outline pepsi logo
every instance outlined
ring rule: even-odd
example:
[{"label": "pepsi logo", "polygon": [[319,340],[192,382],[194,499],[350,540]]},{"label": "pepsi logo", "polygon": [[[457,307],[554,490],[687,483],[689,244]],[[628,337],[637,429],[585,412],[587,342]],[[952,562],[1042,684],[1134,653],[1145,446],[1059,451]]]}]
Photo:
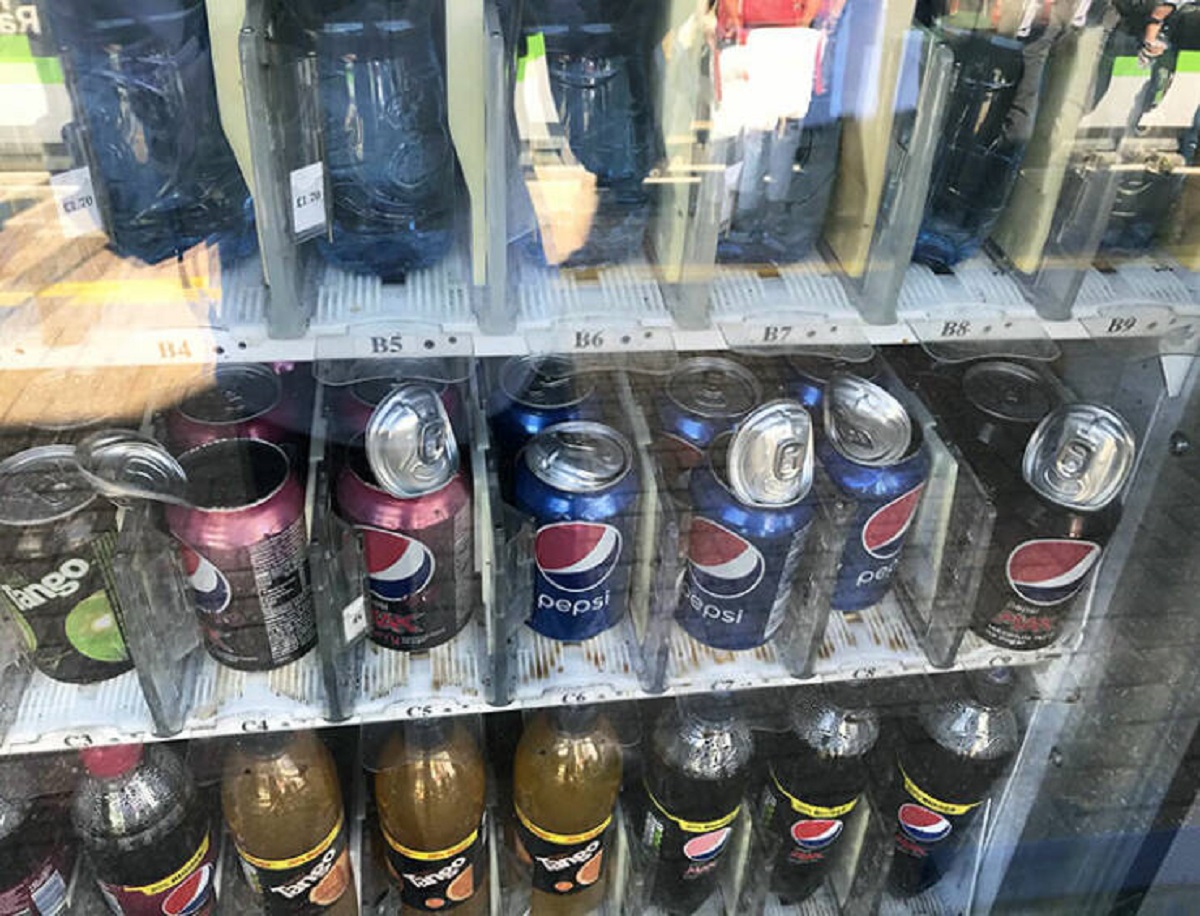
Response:
[{"label": "pepsi logo", "polygon": [[722,852],[733,829],[727,826],[711,832],[694,837],[686,842],[683,847],[684,854],[690,861],[704,862],[713,860]]},{"label": "pepsi logo", "polygon": [[737,534],[708,519],[697,516],[692,521],[689,538],[689,571],[692,581],[704,592],[717,598],[735,598],[747,594],[757,587],[765,572],[765,560],[757,547]]},{"label": "pepsi logo", "polygon": [[1071,539],[1037,539],[1024,542],[1016,547],[1010,554],[1007,561],[1007,577],[1012,588],[1022,598],[1033,605],[1048,606],[1058,604],[1074,596],[1082,587],[1088,574],[1099,560],[1102,548],[1094,542]]},{"label": "pepsi logo", "polygon": [[904,803],[899,808],[898,819],[903,832],[912,839],[918,842],[928,844],[939,842],[947,837],[953,829],[950,820],[935,812],[916,803]]},{"label": "pepsi logo", "polygon": [[836,841],[843,829],[843,821],[836,819],[800,819],[793,824],[790,831],[793,840],[801,848],[808,851],[818,851],[826,848]]},{"label": "pepsi logo", "polygon": [[191,916],[201,910],[208,904],[211,893],[211,880],[212,864],[206,863],[192,873],[181,883],[174,888],[162,903],[162,912],[168,916]]},{"label": "pepsi logo", "polygon": [[536,534],[534,548],[536,563],[543,576],[553,585],[566,592],[583,592],[593,589],[607,579],[619,561],[622,547],[622,536],[618,529],[607,524],[583,522],[564,522],[543,526]]},{"label": "pepsi logo", "polygon": [[185,545],[181,550],[185,573],[197,607],[202,613],[214,615],[223,612],[229,605],[231,598],[231,588],[227,578],[216,566]]},{"label": "pepsi logo", "polygon": [[364,550],[370,593],[383,601],[398,602],[412,598],[427,588],[434,575],[436,563],[433,553],[420,541],[401,534],[368,528],[362,529]]},{"label": "pepsi logo", "polygon": [[867,520],[863,527],[861,536],[863,548],[872,556],[881,559],[891,559],[898,554],[918,508],[924,487],[922,483],[876,510]]}]

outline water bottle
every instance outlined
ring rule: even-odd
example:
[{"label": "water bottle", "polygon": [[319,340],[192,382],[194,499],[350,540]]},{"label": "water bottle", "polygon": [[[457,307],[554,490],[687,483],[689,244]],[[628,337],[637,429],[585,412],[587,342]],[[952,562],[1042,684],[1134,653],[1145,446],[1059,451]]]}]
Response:
[{"label": "water bottle", "polygon": [[567,264],[579,265],[621,261],[641,252],[649,210],[649,196],[643,182],[651,169],[655,154],[654,130],[648,62],[653,33],[652,5],[631,0],[525,0],[521,27],[527,41],[537,33],[543,36],[551,94],[566,143],[571,155],[596,179],[597,205],[585,243],[570,255]]},{"label": "water bottle", "polygon": [[240,257],[255,248],[248,191],[219,119],[204,3],[200,0],[56,0],[44,7],[63,60],[66,81],[73,99],[79,136],[89,151],[94,183],[101,194],[111,245],[119,255],[135,257],[152,264],[180,254],[207,238],[224,243],[222,253]]},{"label": "water bottle", "polygon": [[282,15],[295,16],[316,54],[326,159],[332,187],[332,240],[321,239],[322,252],[330,263],[353,273],[377,275],[386,282],[400,282],[408,272],[433,265],[445,256],[452,242],[457,162],[449,131],[445,79],[435,40],[433,11],[437,5],[426,0],[305,0],[288,6]]}]

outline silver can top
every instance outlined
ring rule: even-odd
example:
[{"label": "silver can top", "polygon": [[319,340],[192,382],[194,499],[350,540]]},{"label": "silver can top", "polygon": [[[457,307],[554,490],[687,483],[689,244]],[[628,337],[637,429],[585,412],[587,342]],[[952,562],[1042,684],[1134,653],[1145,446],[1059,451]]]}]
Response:
[{"label": "silver can top", "polygon": [[213,384],[183,400],[178,407],[180,413],[191,420],[212,425],[229,425],[247,421],[268,412],[278,404],[282,396],[282,385],[278,375],[268,367],[256,364],[223,365],[216,368]]},{"label": "silver can top", "polygon": [[698,416],[719,419],[736,419],[746,414],[761,400],[761,389],[753,374],[743,366],[733,361],[718,357],[696,357],[682,362],[672,373],[667,382],[666,389],[667,397],[686,413]]},{"label": "silver can top", "polygon": [[1044,378],[1031,367],[1009,360],[987,360],[973,365],[964,372],[962,385],[964,394],[973,405],[986,414],[1001,420],[1032,425],[1038,422],[1053,409],[1057,399],[1053,390]]},{"label": "silver can top", "polygon": [[601,492],[621,481],[631,470],[633,463],[632,447],[626,437],[611,427],[593,421],[569,421],[548,427],[529,441],[524,450],[523,461],[538,479],[557,490],[570,493],[585,494]]},{"label": "silver can top", "polygon": [[1025,480],[1040,495],[1063,507],[1085,511],[1100,510],[1118,496],[1131,473],[1136,453],[1135,437],[1123,418],[1109,408],[1096,404],[1079,402],[1061,406],[1046,416],[1034,432],[1024,452],[1022,469]]},{"label": "silver can top", "polygon": [[787,363],[792,370],[805,376],[824,382],[835,372],[845,372],[872,379],[878,375],[879,369],[878,353],[875,347],[869,344],[851,344],[833,349],[817,347],[796,349],[786,356]]},{"label": "silver can top", "polygon": [[564,407],[581,402],[591,394],[594,388],[592,382],[580,376],[573,361],[569,357],[556,355],[528,355],[510,358],[502,367],[500,382],[503,391],[508,400],[538,408],[551,409]]},{"label": "silver can top", "polygon": [[836,372],[827,383],[824,410],[825,432],[834,448],[847,459],[864,466],[883,467],[898,463],[908,453],[912,440],[911,419],[902,404],[891,394],[880,386],[858,376]]},{"label": "silver can top", "polygon": [[67,518],[91,504],[99,497],[82,474],[74,458],[74,447],[65,445],[51,445],[28,449],[11,456],[0,463],[0,524],[23,527],[45,524]]},{"label": "silver can top", "polygon": [[76,446],[75,459],[84,478],[99,493],[117,503],[137,498],[177,503],[184,500],[187,489],[187,478],[182,466],[160,442],[136,431],[119,429],[104,429],[85,437]]},{"label": "silver can top", "polygon": [[726,471],[731,491],[743,504],[757,506],[782,506],[792,504],[804,498],[811,488],[813,476],[813,440],[811,419],[806,409],[798,401],[779,399],[762,405],[749,413],[733,433],[726,454]]},{"label": "silver can top", "polygon": [[365,432],[365,450],[368,463],[381,487],[398,498],[415,498],[434,492],[449,483],[459,469],[459,452],[446,410],[437,391],[425,384],[407,383],[398,386],[382,400],[372,413]]}]

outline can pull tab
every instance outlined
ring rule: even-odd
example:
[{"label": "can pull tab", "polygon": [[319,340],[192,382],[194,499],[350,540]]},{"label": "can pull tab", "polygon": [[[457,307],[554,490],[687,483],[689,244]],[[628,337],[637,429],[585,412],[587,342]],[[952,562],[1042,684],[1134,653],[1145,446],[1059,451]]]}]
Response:
[{"label": "can pull tab", "polygon": [[775,462],[775,476],[781,480],[793,480],[803,472],[805,453],[804,443],[796,440],[791,440],[779,444],[776,451]]},{"label": "can pull tab", "polygon": [[435,463],[442,458],[446,451],[447,429],[440,417],[425,420],[420,431],[419,459],[423,462],[429,464]]},{"label": "can pull tab", "polygon": [[1081,439],[1076,438],[1064,442],[1056,457],[1055,466],[1057,473],[1065,479],[1074,479],[1083,475],[1091,462],[1093,451],[1091,444]]}]

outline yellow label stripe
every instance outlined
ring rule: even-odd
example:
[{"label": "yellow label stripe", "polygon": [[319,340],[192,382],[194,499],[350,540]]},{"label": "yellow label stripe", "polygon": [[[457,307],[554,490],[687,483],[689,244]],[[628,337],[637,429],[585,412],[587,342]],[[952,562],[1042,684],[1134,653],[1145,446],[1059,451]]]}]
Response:
[{"label": "yellow label stripe", "polygon": [[612,822],[611,814],[599,825],[587,831],[576,834],[559,834],[547,831],[537,826],[522,812],[520,808],[514,805],[516,813],[521,823],[535,836],[545,841],[559,845],[573,845],[589,841],[602,834]]},{"label": "yellow label stripe", "polygon": [[319,844],[308,851],[299,855],[284,859],[268,859],[252,856],[238,845],[238,852],[241,858],[250,865],[260,868],[273,871],[280,871],[299,867],[313,861],[321,856],[336,840],[343,827],[344,816],[340,816],[334,826],[326,836]]},{"label": "yellow label stripe", "polygon": [[790,793],[782,787],[773,771],[772,780],[777,791],[788,800],[793,811],[811,818],[840,818],[850,813],[856,806],[859,800],[857,796],[845,804],[831,807],[822,807],[805,802]]},{"label": "yellow label stripe", "polygon": [[207,855],[210,845],[210,837],[207,832],[199,847],[184,865],[167,877],[153,884],[139,887],[126,887],[122,889],[128,892],[139,893],[146,896],[156,896],[170,889],[184,880],[196,869]]},{"label": "yellow label stripe", "polygon": [[707,822],[695,821],[690,821],[676,816],[668,811],[646,786],[646,792],[651,801],[661,814],[676,824],[684,831],[690,833],[707,833],[727,826],[733,822],[740,812],[741,807],[740,803],[732,812],[719,818]]},{"label": "yellow label stripe", "polygon": [[382,832],[386,841],[391,848],[405,857],[418,861],[434,861],[449,858],[467,849],[475,842],[479,835],[479,829],[474,830],[470,835],[460,842],[444,849],[430,852],[417,850],[403,845],[394,838],[385,828]]},{"label": "yellow label stripe", "polygon": [[982,801],[966,804],[960,804],[942,801],[930,795],[918,786],[901,767],[905,790],[922,805],[938,813],[945,815],[960,816],[965,814],[982,803]]}]

